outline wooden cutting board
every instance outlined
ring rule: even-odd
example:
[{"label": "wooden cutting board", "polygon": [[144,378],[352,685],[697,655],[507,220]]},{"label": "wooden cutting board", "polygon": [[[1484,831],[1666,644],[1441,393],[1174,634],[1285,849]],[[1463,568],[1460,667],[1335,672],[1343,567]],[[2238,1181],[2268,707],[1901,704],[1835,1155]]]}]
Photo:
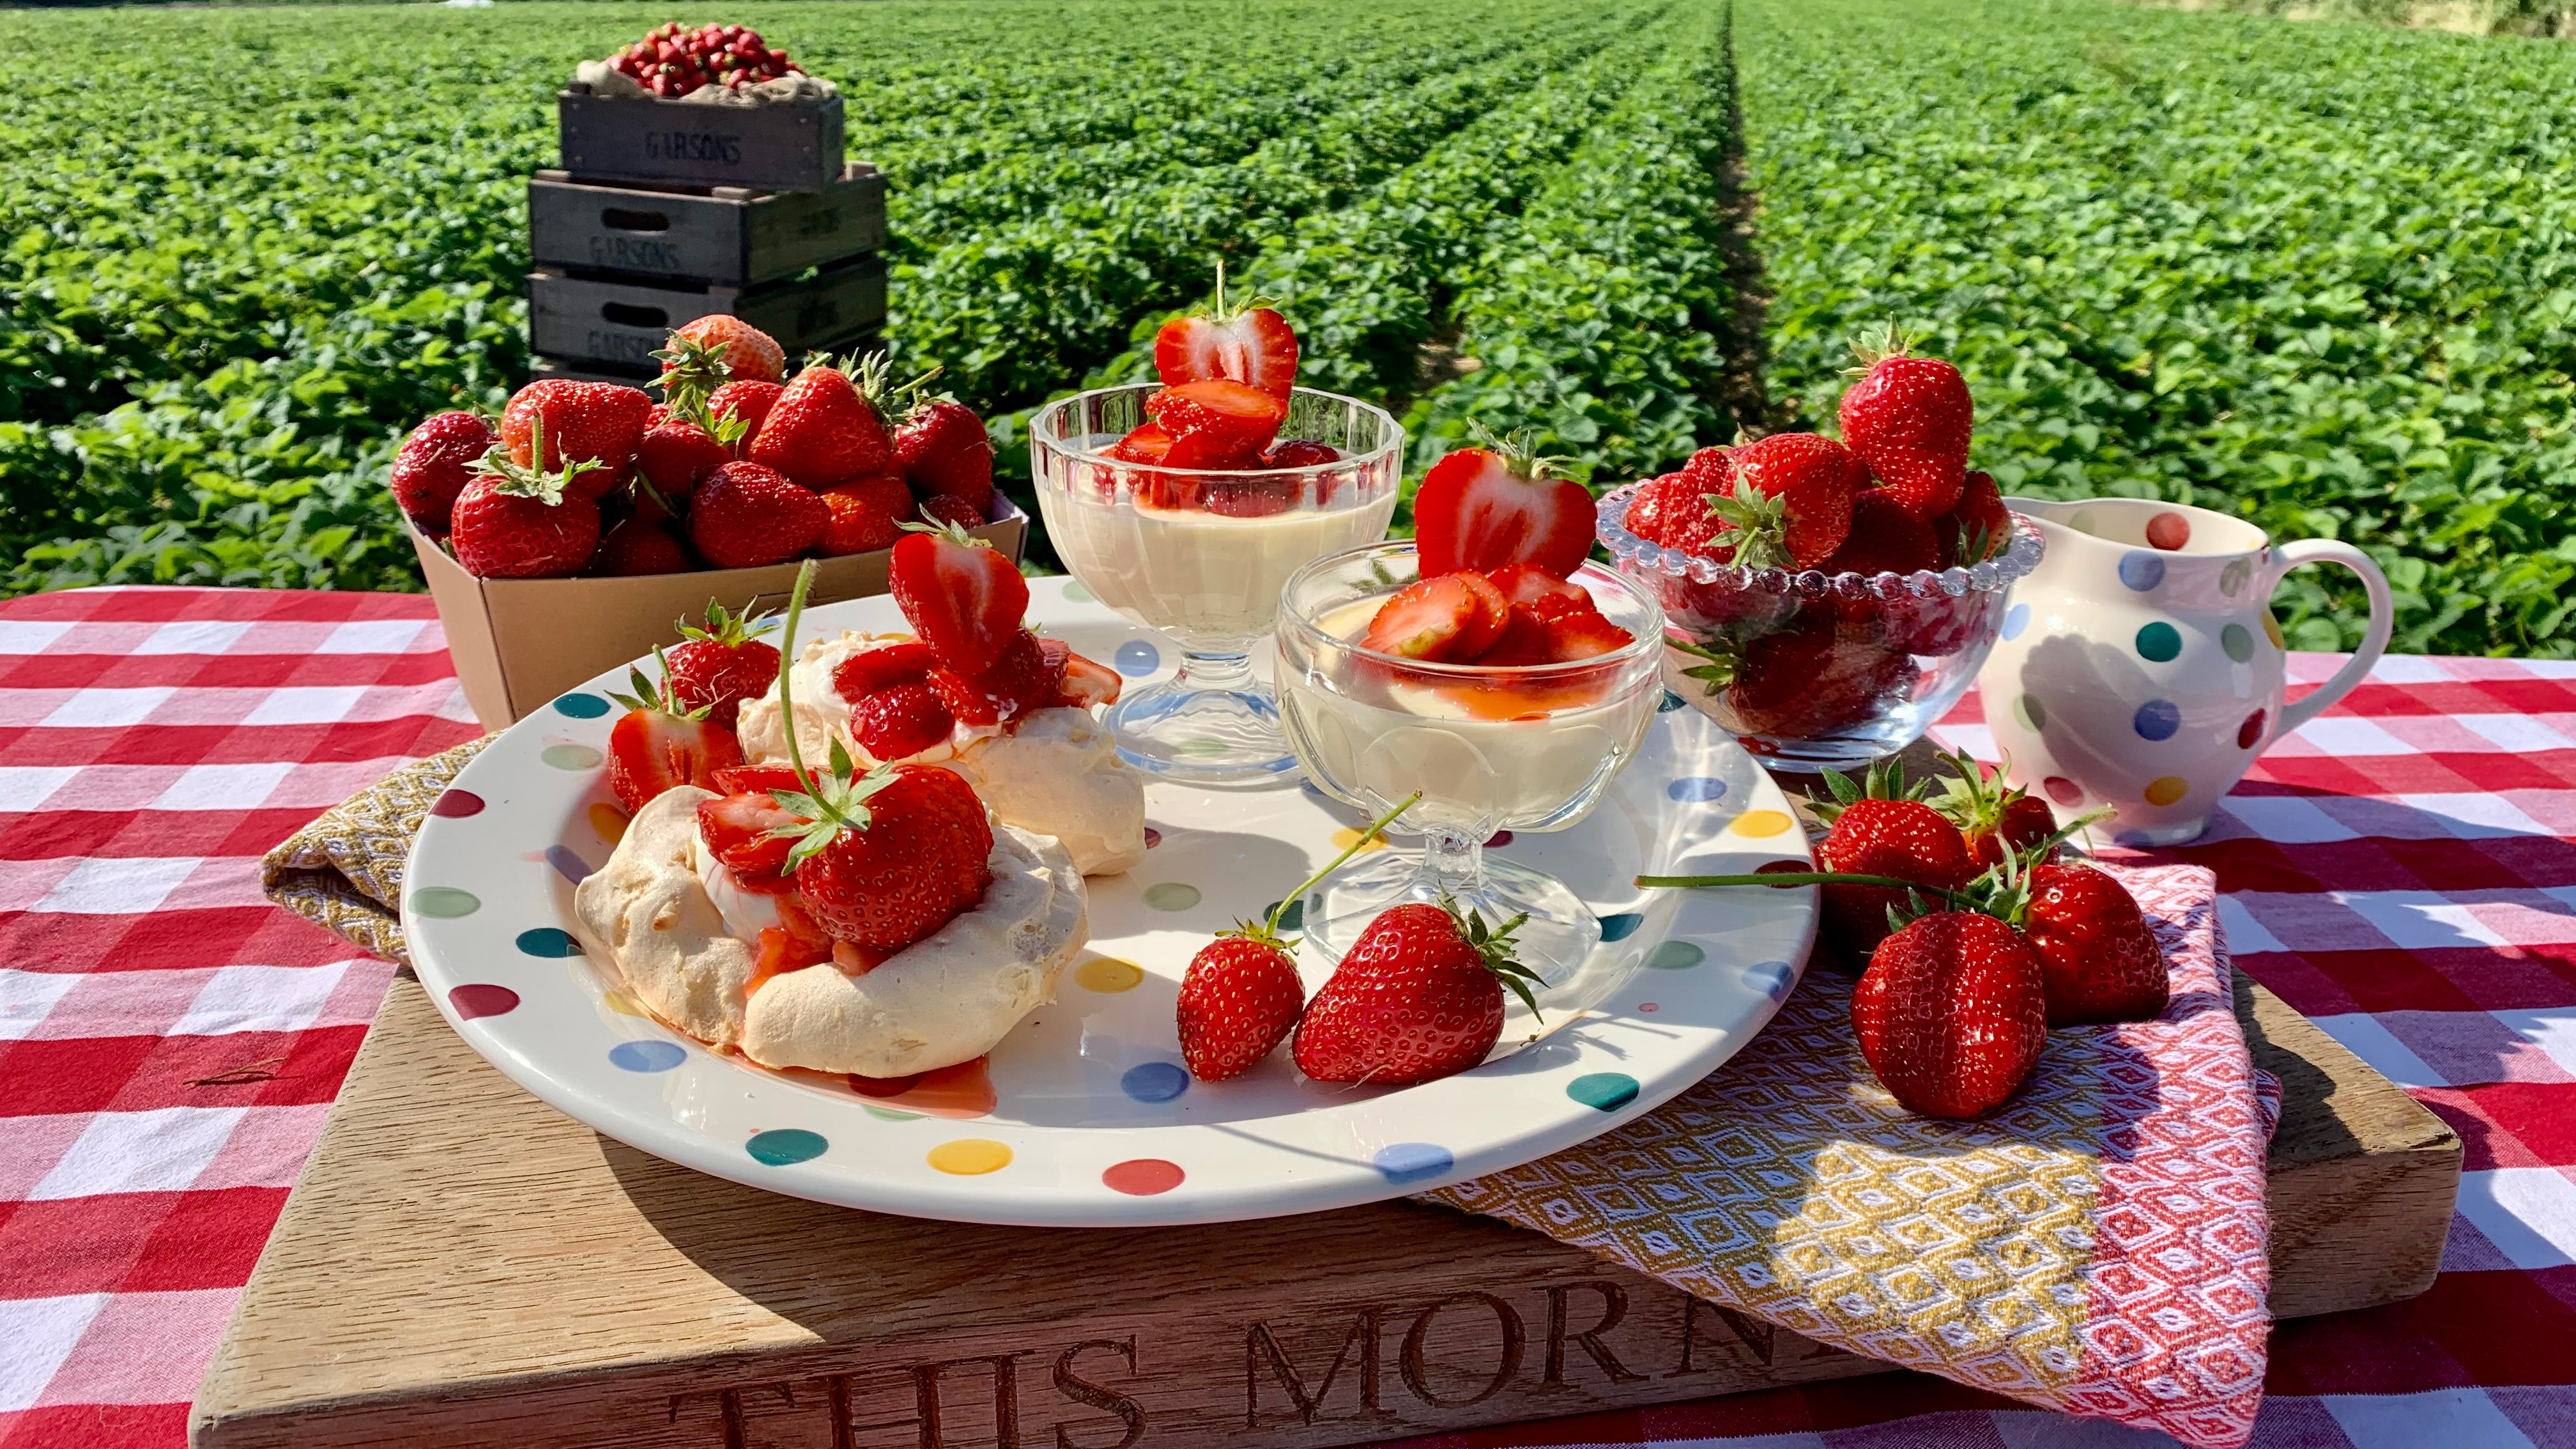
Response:
[{"label": "wooden cutting board", "polygon": [[[603,1138],[518,1090],[456,1037],[408,975],[397,981],[209,1368],[191,1422],[200,1449],[429,1444],[517,1449],[1087,1449],[1142,1445],[1318,1446],[1710,1395],[1887,1370],[1492,1220],[1404,1201],[1294,1218],[1187,1229],[1030,1231],[937,1223],[819,1206],[692,1173]],[[2442,1123],[2275,998],[2239,978],[2238,1003],[2258,1064],[2283,1079],[2286,1109],[2269,1163],[2276,1315],[2299,1317],[2417,1294],[2434,1276],[2460,1171],[2461,1143]]]}]

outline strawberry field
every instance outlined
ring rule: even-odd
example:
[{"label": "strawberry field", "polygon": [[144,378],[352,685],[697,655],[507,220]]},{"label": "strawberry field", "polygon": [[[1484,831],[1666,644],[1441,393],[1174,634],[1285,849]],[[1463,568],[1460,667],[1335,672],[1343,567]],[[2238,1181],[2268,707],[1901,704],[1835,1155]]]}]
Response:
[{"label": "strawberry field", "polygon": [[[1539,0],[1281,0],[1256,29],[1209,0],[1095,0],[1082,6],[898,0],[866,7],[735,7],[850,97],[850,150],[889,171],[894,343],[993,419],[1006,470],[1025,469],[1019,420],[1052,392],[1140,374],[1151,325],[1228,274],[1280,300],[1307,343],[1306,381],[1391,401],[1419,438],[1416,471],[1477,422],[1538,428],[1606,485],[1661,467],[1767,411],[1741,395],[1761,317],[1772,425],[1821,414],[1855,335],[1895,320],[1962,365],[1979,401],[1978,459],[2012,491],[2146,493],[2242,510],[2282,535],[2342,535],[2379,553],[2403,593],[2402,648],[2576,654],[2576,539],[2557,502],[2576,466],[2569,373],[2576,372],[2576,201],[2565,185],[2576,49],[2049,0],[1624,0],[1576,8]],[[105,580],[417,588],[381,479],[399,428],[445,405],[496,406],[524,373],[525,175],[554,159],[551,92],[572,67],[681,12],[632,5],[534,3],[468,11],[432,7],[0,13],[0,36],[95,55],[97,76],[32,75],[0,101],[0,134],[27,164],[0,183],[0,539],[9,593]],[[2342,641],[2323,578],[2295,579],[2280,611],[2299,644]],[[1726,177],[1738,97],[1758,230],[1737,245]],[[1764,311],[1742,309],[1748,250],[1761,262]]]}]

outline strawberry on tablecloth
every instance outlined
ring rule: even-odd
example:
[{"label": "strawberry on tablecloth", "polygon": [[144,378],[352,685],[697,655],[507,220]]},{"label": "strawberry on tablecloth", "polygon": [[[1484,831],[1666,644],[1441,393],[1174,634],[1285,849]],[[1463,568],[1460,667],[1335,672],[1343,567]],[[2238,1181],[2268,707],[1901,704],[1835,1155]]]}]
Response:
[{"label": "strawberry on tablecloth", "polygon": [[2278,1086],[2255,1071],[2235,1015],[2211,871],[2178,866],[2111,870],[2136,898],[2165,953],[2171,1000],[2156,1020],[2050,1030],[2039,1064],[2018,1096],[1982,1121],[1946,1121],[1912,1115],[1871,1075],[1851,1026],[1849,976],[1812,969],[1761,1036],[1713,1077],[1624,1127],[1537,1163],[1428,1194],[1427,1199],[1499,1217],[1823,1342],[2049,1408],[2165,1431],[2189,1445],[2228,1449],[2251,1436],[2266,1363],[2268,1267],[2264,1169]]}]

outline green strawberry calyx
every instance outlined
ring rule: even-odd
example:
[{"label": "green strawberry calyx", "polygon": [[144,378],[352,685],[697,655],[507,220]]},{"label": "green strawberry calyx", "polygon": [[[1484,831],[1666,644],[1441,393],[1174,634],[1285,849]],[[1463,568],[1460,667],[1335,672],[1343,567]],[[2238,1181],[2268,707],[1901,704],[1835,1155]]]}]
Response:
[{"label": "green strawberry calyx", "polygon": [[1532,481],[1552,481],[1570,477],[1576,460],[1569,457],[1539,454],[1534,440],[1526,429],[1518,429],[1499,435],[1481,420],[1470,419],[1468,431],[1478,447],[1494,455],[1511,475]]},{"label": "green strawberry calyx", "polygon": [[675,629],[683,638],[711,642],[730,647],[745,643],[771,628],[777,621],[776,616],[747,606],[739,616],[726,609],[712,596],[708,602],[703,624],[694,624],[684,619],[675,621]]},{"label": "green strawberry calyx", "polygon": [[[797,717],[792,695],[792,668],[782,667],[779,678],[782,720],[791,769],[806,788],[770,791],[777,804],[802,818],[792,824],[773,828],[769,837],[795,840],[786,865],[788,872],[829,846],[843,829],[865,830],[873,821],[865,801],[897,779],[893,766],[881,764],[861,777],[839,737],[832,738],[827,772],[819,775],[805,765],[797,737]],[[793,587],[783,629],[782,658],[792,662],[795,637],[817,565],[810,559],[803,563]]]},{"label": "green strawberry calyx", "polygon": [[1703,494],[1710,515],[1721,523],[1717,540],[1726,541],[1731,534],[1734,565],[1750,569],[1789,568],[1796,562],[1785,540],[1789,523],[1787,497],[1750,486],[1750,479],[1760,470],[1761,464],[1742,465],[1741,485],[1733,495]]},{"label": "green strawberry calyx", "polygon": [[512,496],[534,498],[553,506],[561,504],[572,481],[583,473],[606,467],[599,459],[567,460],[559,469],[544,469],[544,427],[542,410],[537,412],[530,419],[531,464],[518,464],[504,444],[496,443],[473,466],[475,472],[494,479],[493,491]]},{"label": "green strawberry calyx", "polygon": [[1864,800],[1922,800],[1926,789],[1926,782],[1907,782],[1901,761],[1890,758],[1872,762],[1859,782],[1840,771],[1828,768],[1821,772],[1831,799],[1820,800],[1809,797],[1809,809],[1828,826],[1850,807]]},{"label": "green strawberry calyx", "polygon": [[674,331],[667,347],[649,354],[666,365],[660,381],[671,414],[706,425],[704,413],[706,402],[716,388],[731,380],[732,372],[725,344],[705,342]]},{"label": "green strawberry calyx", "polygon": [[661,647],[656,645],[654,655],[663,675],[659,681],[649,678],[638,669],[630,667],[630,693],[610,691],[610,698],[629,711],[643,711],[663,714],[682,720],[704,719],[709,715],[712,704],[689,708],[680,703],[670,684],[671,670]]},{"label": "green strawberry calyx", "polygon": [[1249,311],[1264,309],[1277,310],[1280,304],[1276,299],[1258,294],[1228,302],[1224,259],[1220,256],[1215,263],[1215,285],[1213,299],[1193,307],[1187,315],[1194,318],[1203,317],[1219,324],[1230,323]]},{"label": "green strawberry calyx", "polygon": [[1542,978],[1518,961],[1513,954],[1518,944],[1512,937],[1528,919],[1526,911],[1497,927],[1489,927],[1478,911],[1462,910],[1458,902],[1444,892],[1438,904],[1454,923],[1464,941],[1477,953],[1480,963],[1526,1004],[1536,1018],[1540,1013],[1532,987],[1545,985]]}]

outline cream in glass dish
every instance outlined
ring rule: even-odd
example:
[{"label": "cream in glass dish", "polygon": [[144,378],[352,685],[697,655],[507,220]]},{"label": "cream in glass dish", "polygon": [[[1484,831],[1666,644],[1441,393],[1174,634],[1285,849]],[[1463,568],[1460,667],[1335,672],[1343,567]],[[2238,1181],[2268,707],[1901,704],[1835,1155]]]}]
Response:
[{"label": "cream in glass dish", "polygon": [[1396,504],[1405,432],[1387,412],[1353,398],[1292,387],[1265,467],[1188,467],[1185,447],[1149,463],[1122,441],[1152,426],[1148,406],[1167,389],[1146,384],[1093,390],[1048,404],[1030,419],[1033,477],[1048,536],[1070,572],[1107,607],[1174,640],[1183,659],[1175,679],[1128,694],[1107,716],[1126,762],[1161,777],[1219,784],[1275,778],[1298,764],[1281,733],[1275,696],[1250,670],[1251,650],[1274,627],[1282,587],[1296,570],[1317,557],[1383,538]]},{"label": "cream in glass dish", "polygon": [[1587,562],[1553,588],[1579,590],[1606,633],[1596,652],[1572,660],[1508,647],[1483,657],[1526,662],[1430,662],[1371,647],[1373,625],[1390,602],[1420,578],[1414,543],[1388,540],[1319,559],[1292,575],[1281,598],[1275,677],[1288,737],[1310,780],[1326,794],[1375,816],[1418,790],[1424,796],[1394,827],[1422,833],[1419,857],[1388,850],[1345,867],[1310,892],[1304,917],[1307,938],[1336,959],[1374,916],[1392,905],[1448,899],[1499,926],[1521,915],[1519,959],[1550,981],[1575,968],[1601,939],[1600,922],[1578,895],[1551,875],[1483,854],[1495,831],[1562,831],[1585,818],[1638,750],[1660,703],[1661,609],[1628,578]]}]

